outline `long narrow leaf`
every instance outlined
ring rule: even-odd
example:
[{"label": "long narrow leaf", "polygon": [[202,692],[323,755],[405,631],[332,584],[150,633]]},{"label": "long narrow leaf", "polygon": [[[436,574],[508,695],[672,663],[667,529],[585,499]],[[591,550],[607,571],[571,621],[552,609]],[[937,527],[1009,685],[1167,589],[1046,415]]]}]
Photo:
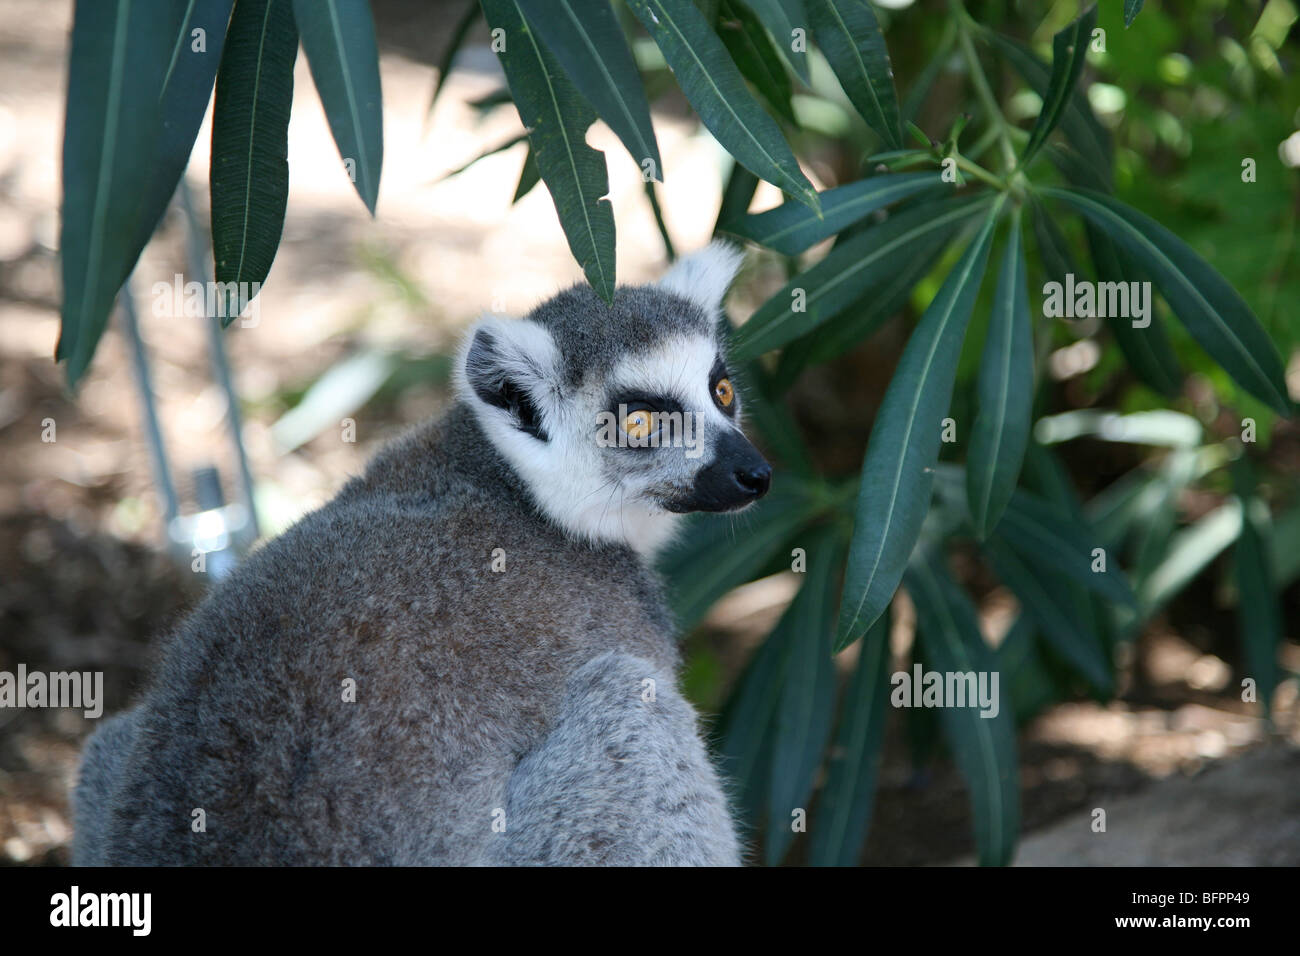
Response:
[{"label": "long narrow leaf", "polygon": [[775,735],[769,783],[769,828],[765,848],[768,865],[775,865],[783,858],[794,836],[792,820],[801,809],[806,822],[814,778],[831,732],[834,706],[835,672],[830,648],[843,550],[833,533],[825,532],[807,544],[807,578],[776,629],[789,629],[793,635],[776,718]]},{"label": "long narrow leaf", "polygon": [[[1113,144],[1110,135],[1097,119],[1081,90],[1075,89],[1067,96],[1065,107],[1059,119],[1059,123],[1068,143],[1079,155],[1081,168],[1091,177],[1100,177],[1108,191],[1111,182],[1113,157]],[[999,50],[1028,84],[1046,101],[1050,84],[1051,68],[1026,47],[1014,40],[995,33],[985,33],[987,37]]]},{"label": "long narrow leaf", "polygon": [[850,866],[856,862],[867,834],[872,814],[880,757],[888,711],[886,705],[889,694],[890,614],[881,616],[864,637],[857,667],[845,693],[844,706],[828,765],[827,778],[810,835],[809,863],[821,866]]},{"label": "long narrow leaf", "polygon": [[597,116],[563,73],[553,55],[542,46],[527,25],[518,0],[482,0],[489,27],[504,30],[505,45],[498,55],[522,122],[529,131],[532,157],[552,196],[568,244],[592,288],[607,301],[612,301],[615,284],[615,225],[608,193],[608,176],[603,153],[586,145],[586,131]]},{"label": "long narrow leaf", "polygon": [[758,177],[738,162],[733,162],[724,187],[717,220],[714,229],[715,235],[721,228],[721,224],[731,220],[745,213],[753,199],[759,182]]},{"label": "long narrow leaf", "polygon": [[806,42],[806,17],[803,7],[803,0],[745,0],[760,20],[770,31],[781,54],[790,64],[806,84],[810,78],[806,52],[795,48],[795,28],[804,29]]},{"label": "long narrow leaf", "polygon": [[1126,29],[1133,23],[1143,6],[1145,0],[1125,0],[1124,9],[1124,21]]},{"label": "long narrow leaf", "polygon": [[[176,35],[164,81],[161,106],[162,129],[146,194],[141,202],[141,217],[133,246],[134,254],[127,256],[132,264],[147,243],[170,203],[186,167],[212,93],[234,0],[188,0],[185,19]],[[201,29],[202,43],[193,33]]]},{"label": "long narrow leaf", "polygon": [[[1155,313],[1153,303],[1150,325],[1145,328],[1134,328],[1130,319],[1120,316],[1107,316],[1107,324],[1131,368],[1149,386],[1166,397],[1175,397],[1181,390],[1183,374],[1161,319]],[[1090,221],[1085,228],[1091,256],[1099,282],[1135,281],[1138,274],[1120,258],[1114,244]]]},{"label": "long narrow leaf", "polygon": [[1238,592],[1238,625],[1249,673],[1256,683],[1258,699],[1266,717],[1270,715],[1273,696],[1278,682],[1278,652],[1283,636],[1279,593],[1270,559],[1271,550],[1270,537],[1271,522],[1268,507],[1257,495],[1255,476],[1248,460],[1243,458],[1235,462],[1233,472],[1235,490],[1242,507],[1241,531],[1235,546],[1235,569]]},{"label": "long narrow leaf", "polygon": [[524,197],[540,180],[540,175],[533,154],[531,143],[521,169],[519,178],[512,201],[512,205]]},{"label": "long narrow leaf", "polygon": [[466,38],[481,14],[482,8],[477,0],[468,0],[461,18],[457,21],[447,45],[440,56],[436,68],[437,76],[426,112],[426,116],[431,115],[448,79],[455,59]]},{"label": "long narrow leaf", "polygon": [[893,80],[893,73],[884,37],[870,4],[864,0],[806,0],[808,15],[818,42],[848,97],[863,118],[888,146],[895,149],[902,148],[898,102]]},{"label": "long narrow leaf", "polygon": [[690,0],[627,0],[629,6],[658,45],[687,98],[706,127],[731,155],[759,176],[815,209],[819,208],[817,193],[800,169],[776,122],[754,101],[720,39]]},{"label": "long narrow leaf", "polygon": [[946,189],[937,171],[876,176],[821,192],[821,217],[801,203],[787,202],[771,210],[744,216],[722,226],[723,231],[757,242],[785,255],[792,256],[858,222],[874,211],[926,190]]},{"label": "long narrow leaf", "polygon": [[1100,692],[1108,694],[1113,690],[1112,667],[1096,634],[1081,627],[1074,611],[1063,598],[1061,588],[1053,585],[1052,577],[1027,564],[994,535],[983,545],[999,578],[1010,588],[1054,648]]},{"label": "long narrow leaf", "polygon": [[791,100],[793,88],[783,63],[763,25],[740,0],[723,0],[719,7],[718,33],[740,72],[755,88],[774,112],[791,124],[797,123]]},{"label": "long narrow leaf", "polygon": [[912,246],[902,266],[882,283],[873,286],[834,318],[811,333],[801,337],[783,349],[774,378],[777,387],[785,387],[804,369],[837,357],[859,344],[904,307],[909,299],[915,286],[935,268],[954,236],[952,231],[932,235]]},{"label": "long narrow leaf", "polygon": [[1013,218],[1000,273],[978,378],[979,410],[972,428],[966,475],[972,522],[978,537],[984,539],[998,523],[1016,485],[1030,431],[1033,394],[1033,344],[1019,212]]},{"label": "long narrow leaf", "polygon": [[779,547],[814,514],[815,505],[799,482],[786,475],[766,498],[744,516],[746,530],[743,545],[738,541],[734,519],[726,516],[692,516],[683,532],[664,553],[659,562],[669,582],[679,626],[684,630],[693,626],[715,601],[728,591],[751,580],[773,557]]},{"label": "long narrow leaf", "polygon": [[520,5],[531,27],[564,69],[569,78],[623,143],[635,161],[652,180],[663,181],[662,163],[641,78],[613,10],[607,3],[576,3],[572,0],[520,0]]},{"label": "long narrow leaf", "polygon": [[1160,290],[1177,316],[1206,350],[1242,387],[1287,417],[1294,411],[1287,393],[1283,364],[1277,349],[1244,300],[1228,282],[1176,235],[1145,215],[1105,194],[1079,189],[1044,188],[1043,194],[1059,199],[1082,214],[1129,254]]},{"label": "long narrow leaf", "polygon": [[239,0],[234,11],[216,83],[210,172],[211,220],[216,282],[226,284],[223,320],[227,325],[242,312],[268,274],[280,241],[288,193],[287,136],[293,89],[293,70],[299,44],[290,0]]},{"label": "long narrow leaf", "polygon": [[1012,495],[998,528],[998,535],[1034,565],[1050,567],[1114,602],[1132,607],[1137,603],[1133,591],[1118,564],[1117,554],[1093,554],[1100,546],[1089,529],[1079,525],[1072,515],[1025,491],[1017,489]]},{"label": "long narrow leaf", "polygon": [[315,84],[334,138],[354,187],[371,214],[375,214],[383,157],[382,96],[373,21],[368,0],[293,0],[294,15]]},{"label": "long narrow leaf", "polygon": [[1214,559],[1239,538],[1242,525],[1242,510],[1240,501],[1231,497],[1222,505],[1172,536],[1164,559],[1143,582],[1139,594],[1141,620],[1148,620],[1194,580]]},{"label": "long narrow leaf", "polygon": [[1052,72],[1037,120],[1021,158],[1021,165],[1027,165],[1061,120],[1085,63],[1088,44],[1097,19],[1097,7],[1093,5],[1054,36]]},{"label": "long narrow leaf", "polygon": [[156,173],[162,111],[160,100],[167,67],[184,10],[171,4],[161,14],[140,0],[83,0],[76,4],[71,41],[63,149],[60,248],[63,299],[56,359],[65,360],[69,386],[75,385],[89,365],[119,289],[153,228],[142,202]]},{"label": "long narrow leaf", "polygon": [[723,709],[718,722],[720,769],[726,778],[735,782],[738,790],[737,802],[748,824],[760,819],[767,802],[772,752],[775,736],[775,721],[790,656],[793,630],[787,629],[770,633],[754,654]]},{"label": "long narrow leaf", "polygon": [[941,674],[985,674],[991,690],[994,674],[999,677],[996,714],[988,715],[977,706],[956,706],[953,700],[938,711],[953,758],[966,781],[971,799],[975,839],[980,865],[1005,865],[1011,861],[1019,828],[1019,788],[1014,720],[998,670],[998,661],[981,636],[974,607],[943,567],[942,556],[920,552],[908,566],[907,581],[917,612],[919,636],[930,664]]},{"label": "long narrow leaf", "polygon": [[754,357],[803,336],[858,301],[869,290],[888,281],[899,269],[899,264],[930,245],[942,244],[965,222],[988,207],[988,196],[978,196],[908,209],[836,246],[825,258],[794,279],[762,305],[736,333],[733,353],[739,358]]},{"label": "long narrow leaf", "polygon": [[928,512],[944,417],[950,402],[962,341],[985,271],[993,229],[1003,204],[1000,199],[988,214],[982,228],[946,280],[910,338],[877,414],[865,457],[836,644],[840,650],[866,631],[881,615],[896,590]]}]

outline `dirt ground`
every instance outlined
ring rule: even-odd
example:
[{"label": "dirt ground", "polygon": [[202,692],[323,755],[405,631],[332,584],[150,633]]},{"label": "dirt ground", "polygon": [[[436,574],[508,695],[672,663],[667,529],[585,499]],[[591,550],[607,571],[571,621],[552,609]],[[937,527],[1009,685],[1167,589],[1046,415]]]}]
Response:
[{"label": "dirt ground", "polygon": [[[291,195],[281,250],[264,291],[257,328],[232,328],[225,338],[245,416],[244,437],[270,533],[327,499],[391,433],[442,408],[448,400],[439,362],[460,330],[495,299],[516,313],[578,278],[544,189],[509,204],[525,150],[513,146],[447,181],[442,175],[519,131],[510,109],[480,115],[468,102],[496,88],[495,66],[484,49],[469,57],[427,118],[435,62],[462,4],[375,0],[385,102],[386,153],[377,219],[371,221],[343,175],[304,60],[299,60],[290,137]],[[0,669],[104,670],[107,713],[125,706],[144,681],[154,640],[201,595],[201,580],[167,556],[128,350],[116,322],[109,327],[87,379],[73,397],[52,357],[58,331],[58,166],[71,3],[0,0],[0,506]],[[1165,627],[1149,635],[1134,666],[1159,677],[1110,706],[1074,702],[1053,708],[1024,732],[1021,751],[1024,818],[1026,862],[1121,862],[1043,840],[1097,807],[1134,808],[1149,820],[1181,807],[1169,840],[1199,827],[1188,794],[1210,815],[1226,801],[1295,819],[1295,761],[1288,748],[1300,742],[1300,715],[1293,683],[1280,691],[1276,732],[1226,692],[1231,668]],[[183,504],[193,510],[192,471],[207,464],[219,467],[230,499],[235,468],[222,431],[226,405],[209,372],[204,329],[198,322],[154,314],[147,290],[185,270],[183,224],[174,211],[142,258],[134,280],[169,452]],[[89,721],[69,710],[0,710],[0,864],[66,864],[70,834],[66,796]],[[891,732],[866,863],[921,864],[958,860],[970,851],[968,805],[960,778],[945,764],[914,771],[903,735]],[[724,158],[714,143],[677,115],[655,116],[668,179],[661,196],[669,228],[682,249],[704,243],[716,214]],[[663,267],[663,249],[641,189],[639,169],[599,125],[590,138],[609,158],[621,281],[645,281]],[[286,449],[283,417],[323,373],[358,355],[378,355],[403,370],[378,392],[326,410]],[[1271,845],[1244,851],[1229,839],[1194,844],[1181,862],[1300,862],[1300,836],[1292,825]],[[756,619],[750,607],[738,615],[715,614],[707,640],[723,643],[730,679],[743,661]],[[187,178],[204,205],[208,131],[204,125]],[[356,442],[346,441],[337,423],[355,417]],[[1230,794],[1201,781],[1239,780]],[[755,203],[772,206],[777,197],[765,186]],[[1295,644],[1286,665],[1300,671]],[[41,440],[52,419],[58,438]],[[1260,797],[1243,803],[1242,786]],[[1124,859],[1142,855],[1135,842]]]}]

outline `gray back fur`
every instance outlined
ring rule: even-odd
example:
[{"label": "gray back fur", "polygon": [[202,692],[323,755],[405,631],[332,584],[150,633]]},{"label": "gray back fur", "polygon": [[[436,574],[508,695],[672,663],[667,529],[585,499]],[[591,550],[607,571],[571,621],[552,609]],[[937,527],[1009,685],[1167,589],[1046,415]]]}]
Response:
[{"label": "gray back fur", "polygon": [[[641,557],[624,545],[577,542],[548,520],[462,400],[441,420],[418,427],[387,448],[330,502],[245,559],[168,638],[155,679],[129,716],[108,721],[88,744],[77,791],[74,861],[83,864],[313,864],[738,863],[740,854],[725,797],[697,733],[694,713],[676,690],[678,654],[660,583]],[[567,291],[532,315],[552,331],[571,375],[581,377],[676,322],[706,327],[705,311],[652,290],[624,289],[600,326],[580,322],[595,296],[586,288]],[[505,571],[492,570],[497,548],[505,551]],[[344,699],[344,681],[355,680],[355,703]]]}]

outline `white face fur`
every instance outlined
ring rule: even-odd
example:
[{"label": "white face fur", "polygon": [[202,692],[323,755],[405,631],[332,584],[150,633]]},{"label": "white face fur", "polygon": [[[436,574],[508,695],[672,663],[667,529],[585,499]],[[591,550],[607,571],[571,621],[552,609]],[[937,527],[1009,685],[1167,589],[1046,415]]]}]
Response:
[{"label": "white face fur", "polygon": [[[672,537],[680,512],[695,510],[734,510],[765,493],[770,469],[740,432],[739,400],[721,363],[719,343],[713,334],[674,334],[649,348],[619,358],[610,371],[588,376],[575,391],[559,385],[560,354],[548,329],[538,322],[486,317],[469,332],[457,366],[457,387],[460,398],[471,406],[489,439],[524,481],[538,509],[570,535],[589,542],[625,544],[648,558]],[[701,306],[716,329],[721,300],[740,262],[734,248],[716,243],[678,262],[658,285]],[[487,333],[494,380],[509,378],[527,397],[537,428],[521,428],[515,402],[487,401],[470,385],[466,365],[476,361],[471,346],[480,333]],[[651,423],[658,428],[650,440],[659,447],[637,447],[636,432]],[[637,418],[647,412],[659,413],[649,419]]]}]

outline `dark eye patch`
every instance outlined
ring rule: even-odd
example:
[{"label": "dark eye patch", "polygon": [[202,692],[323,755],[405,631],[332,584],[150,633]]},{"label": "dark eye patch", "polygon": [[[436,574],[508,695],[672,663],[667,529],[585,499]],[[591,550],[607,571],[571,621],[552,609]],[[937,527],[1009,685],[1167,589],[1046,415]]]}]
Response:
[{"label": "dark eye patch", "polygon": [[[665,395],[649,395],[644,393],[616,392],[610,394],[607,400],[607,411],[617,421],[621,422],[620,413],[627,414],[644,410],[656,413],[681,413],[684,406],[677,400]],[[651,444],[648,437],[643,444],[630,442],[626,447],[635,451],[648,451],[658,446]]]}]

